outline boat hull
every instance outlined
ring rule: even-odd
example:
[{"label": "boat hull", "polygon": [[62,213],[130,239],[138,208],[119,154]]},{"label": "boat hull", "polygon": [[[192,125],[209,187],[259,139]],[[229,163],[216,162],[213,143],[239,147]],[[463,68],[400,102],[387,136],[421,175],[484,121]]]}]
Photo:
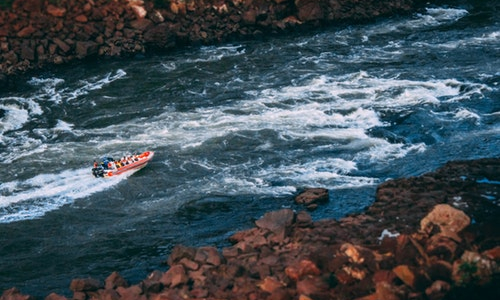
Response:
[{"label": "boat hull", "polygon": [[106,168],[100,167],[92,169],[92,172],[95,177],[111,177],[120,175],[133,173],[143,168],[151,161],[154,156],[154,151],[147,151],[137,155],[136,155],[131,159],[126,162],[118,164],[120,166],[117,166],[115,161],[112,162],[110,167]]}]

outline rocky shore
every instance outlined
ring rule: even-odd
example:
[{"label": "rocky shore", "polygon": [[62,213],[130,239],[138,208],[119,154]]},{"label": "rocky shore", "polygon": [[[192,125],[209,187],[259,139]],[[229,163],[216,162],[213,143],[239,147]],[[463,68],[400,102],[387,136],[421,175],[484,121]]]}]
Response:
[{"label": "rocky shore", "polygon": [[[143,300],[226,299],[313,300],[324,299],[393,300],[400,299],[498,299],[500,292],[500,191],[500,158],[451,162],[434,172],[415,177],[387,181],[378,187],[375,202],[362,213],[348,216],[339,220],[325,220],[313,221],[306,211],[295,212],[289,209],[270,212],[255,222],[254,228],[235,233],[230,239],[232,246],[220,249],[209,246],[197,248],[177,245],[166,261],[170,268],[166,272],[155,271],[139,283],[131,284],[118,273],[112,273],[104,282],[91,278],[73,279],[69,287],[75,300]],[[13,288],[3,292],[0,300],[29,300],[35,298]],[[313,200],[315,195],[324,202],[323,192],[315,190],[306,197],[298,197],[300,202],[307,198]],[[51,294],[46,296],[45,300],[66,300],[66,296]]]},{"label": "rocky shore", "polygon": [[173,49],[188,45],[211,44],[238,39],[247,39],[299,30],[342,22],[358,22],[372,20],[380,17],[413,12],[427,1],[417,0],[372,0],[368,1],[350,0],[149,0],[11,0],[11,5],[0,8],[0,86],[6,86],[15,79],[15,75],[22,74],[29,70],[36,70],[87,58],[124,57]]}]

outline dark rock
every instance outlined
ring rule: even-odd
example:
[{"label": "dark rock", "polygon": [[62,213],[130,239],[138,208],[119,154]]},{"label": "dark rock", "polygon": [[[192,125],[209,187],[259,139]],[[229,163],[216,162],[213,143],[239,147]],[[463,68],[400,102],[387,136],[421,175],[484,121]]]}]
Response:
[{"label": "dark rock", "polygon": [[326,11],[321,8],[321,5],[319,1],[315,0],[295,0],[295,4],[298,11],[298,16],[299,20],[304,21],[306,21],[319,20],[324,18],[324,11]]},{"label": "dark rock", "polygon": [[174,33],[176,29],[173,26],[166,23],[162,23],[149,29],[145,31],[144,35],[144,39],[145,43],[151,45],[155,47],[166,49],[172,48],[175,46],[176,40]]},{"label": "dark rock", "polygon": [[102,283],[99,280],[91,278],[87,278],[85,279],[73,279],[71,282],[70,286],[70,290],[74,292],[79,292],[96,291],[99,289],[104,287]]},{"label": "dark rock", "polygon": [[84,58],[90,55],[92,55],[97,53],[98,45],[97,43],[90,41],[82,42],[77,40],[75,50],[77,57],[82,58]]},{"label": "dark rock", "polygon": [[67,53],[71,49],[69,45],[63,41],[58,38],[54,38],[53,41],[62,51],[63,53]]}]

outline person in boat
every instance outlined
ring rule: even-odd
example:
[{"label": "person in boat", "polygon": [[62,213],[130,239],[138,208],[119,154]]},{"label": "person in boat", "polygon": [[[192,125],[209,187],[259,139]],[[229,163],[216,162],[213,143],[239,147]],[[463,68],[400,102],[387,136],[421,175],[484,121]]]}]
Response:
[{"label": "person in boat", "polygon": [[93,167],[92,169],[92,173],[96,178],[99,177],[103,177],[104,175],[102,163],[102,161],[100,166],[97,162],[98,161],[94,161]]}]

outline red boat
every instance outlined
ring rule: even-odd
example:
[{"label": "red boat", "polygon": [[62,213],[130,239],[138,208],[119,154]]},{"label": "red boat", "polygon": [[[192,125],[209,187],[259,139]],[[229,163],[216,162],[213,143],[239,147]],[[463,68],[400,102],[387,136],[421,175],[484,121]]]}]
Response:
[{"label": "red boat", "polygon": [[120,175],[126,173],[132,173],[141,169],[146,166],[148,162],[152,160],[154,153],[153,151],[147,151],[140,154],[129,155],[116,160],[110,157],[105,157],[101,158],[100,162],[95,161],[92,170],[92,174],[96,177],[110,177]]}]

